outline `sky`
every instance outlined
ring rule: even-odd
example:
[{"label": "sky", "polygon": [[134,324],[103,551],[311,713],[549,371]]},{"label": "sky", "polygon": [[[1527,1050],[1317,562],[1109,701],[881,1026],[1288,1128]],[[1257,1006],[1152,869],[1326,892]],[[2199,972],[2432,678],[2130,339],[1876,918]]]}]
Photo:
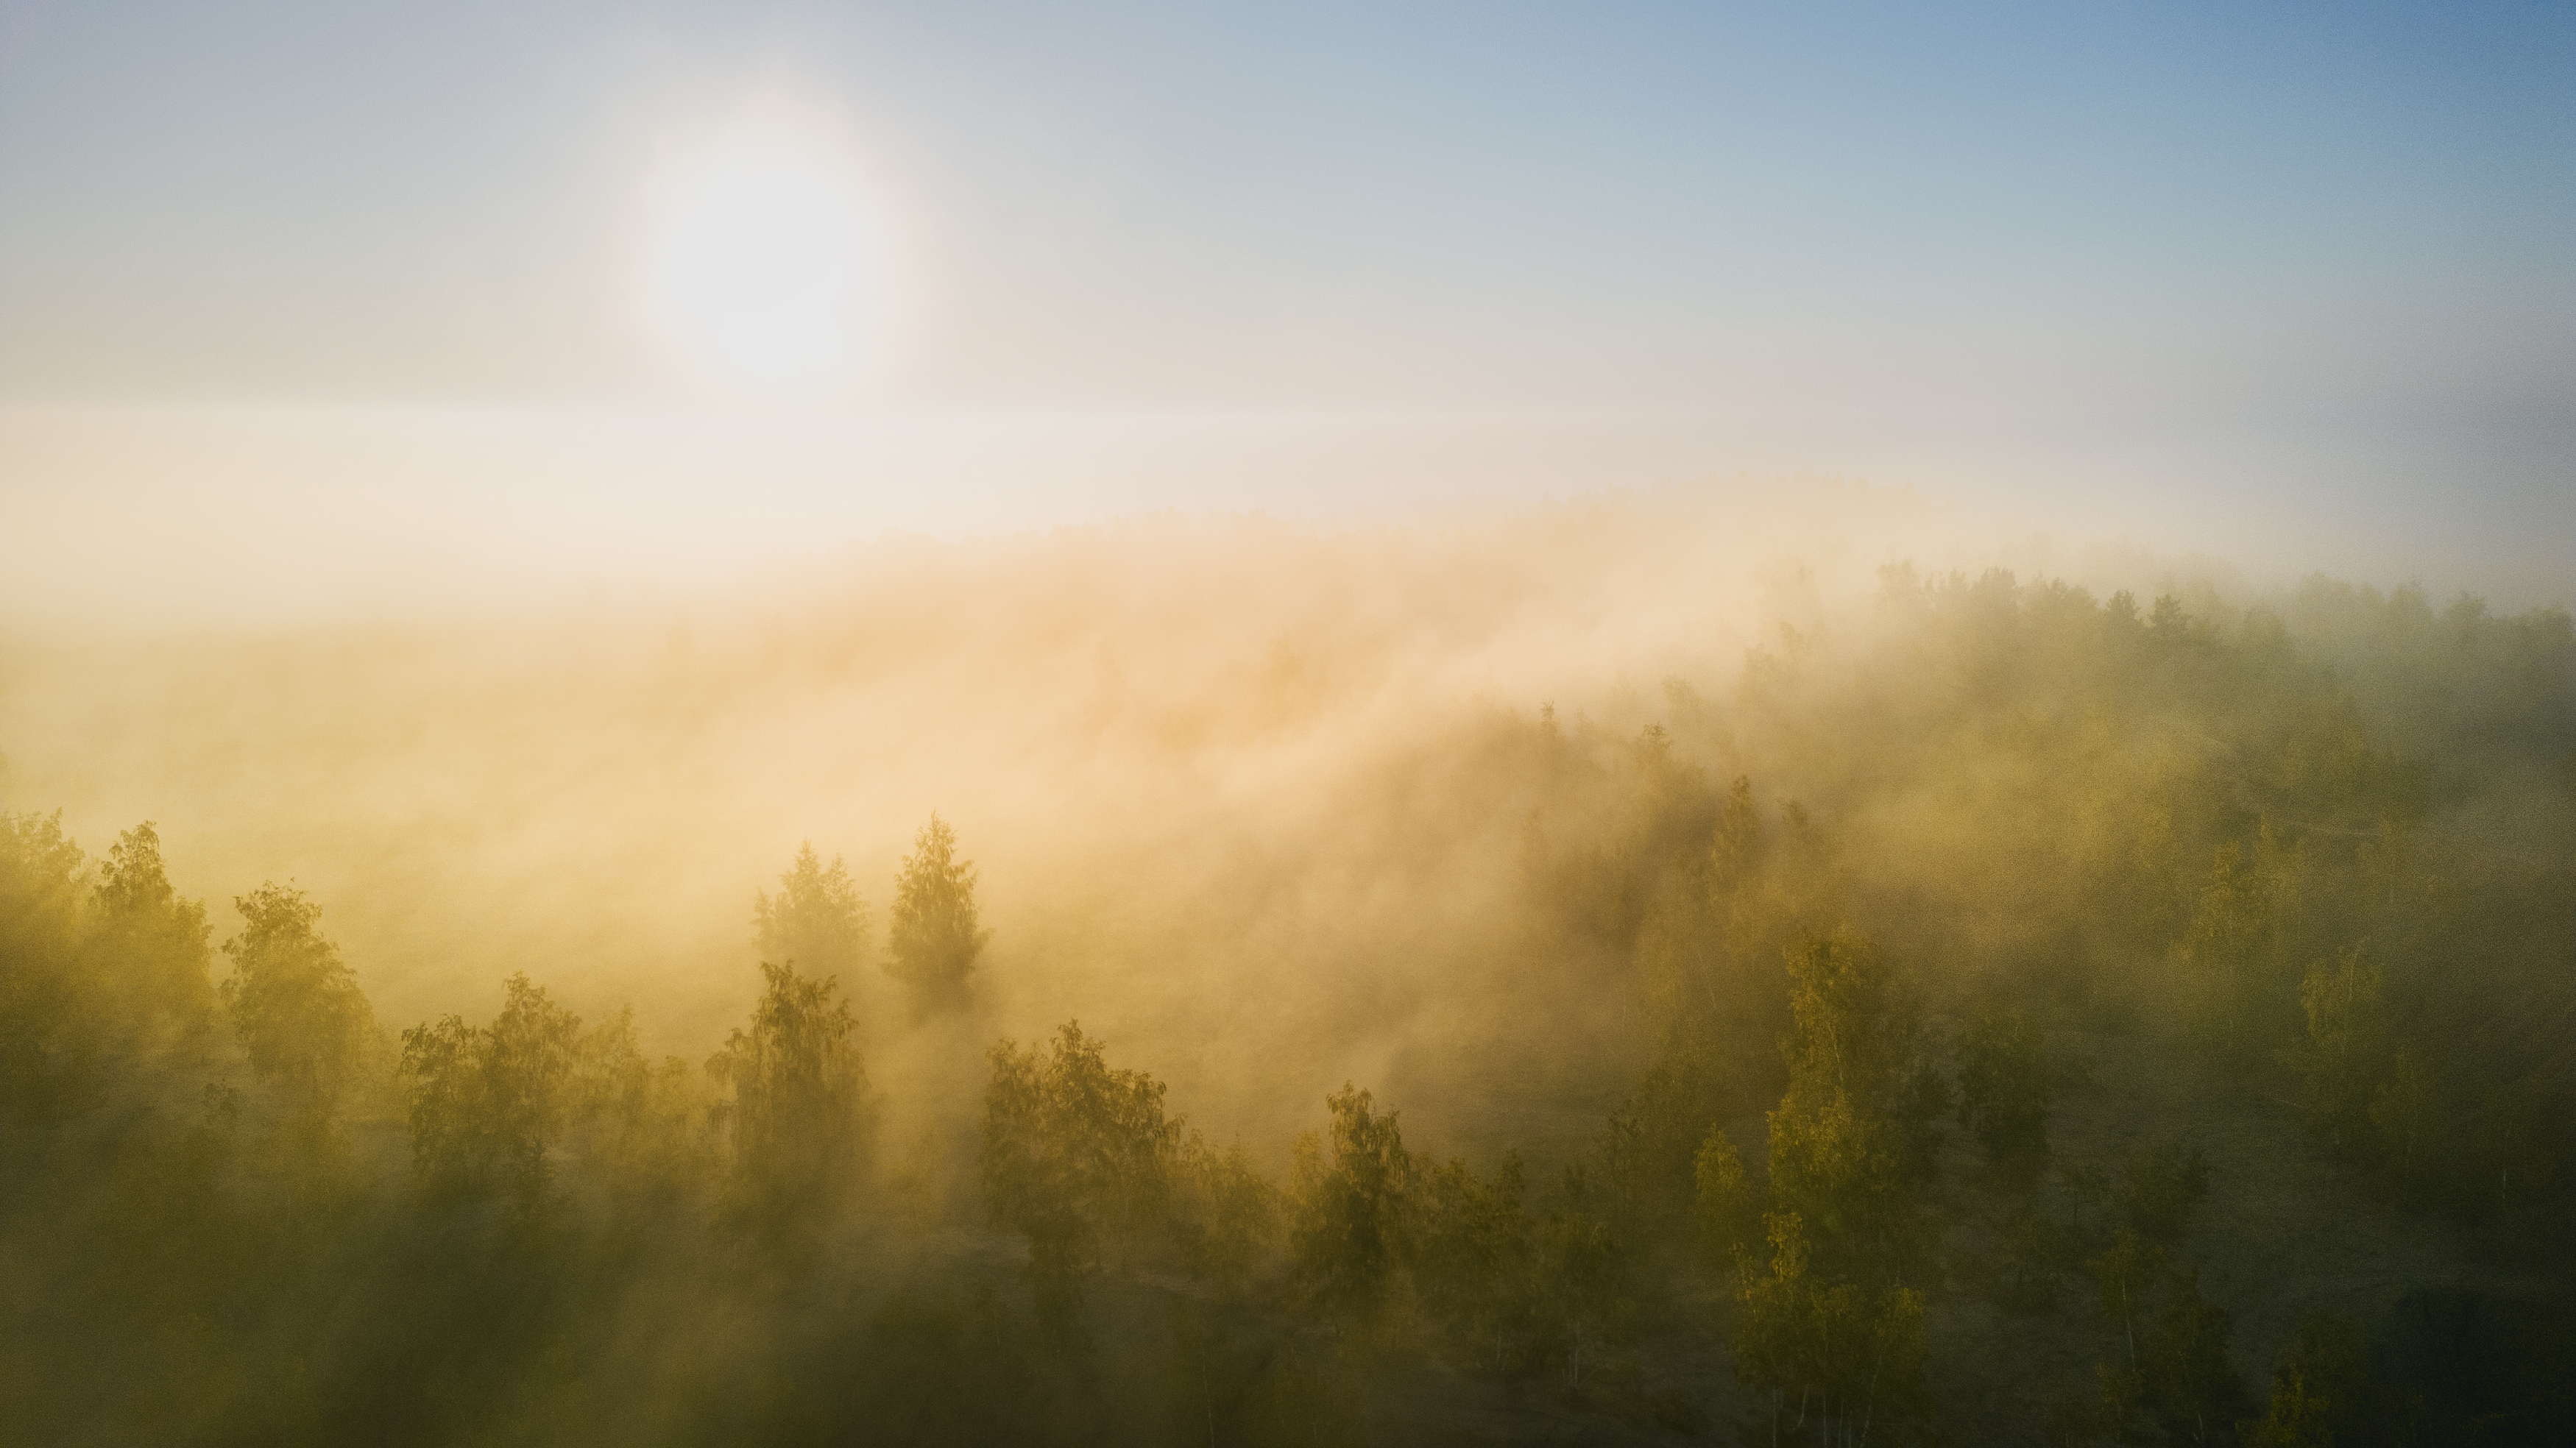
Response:
[{"label": "sky", "polygon": [[[0,487],[9,610],[197,611],[227,587],[284,614],[376,605],[462,571],[530,577],[550,559],[670,569],[895,529],[990,533],[1172,508],[1336,518],[1810,472],[1919,489],[2023,526],[2564,605],[2576,570],[2576,15],[2568,6],[1340,6],[87,3],[0,0]],[[674,236],[733,217],[749,154],[790,156],[827,196],[785,217],[851,266],[829,374],[782,390],[722,375],[688,289],[805,286],[799,253],[737,249],[673,285]],[[154,589],[97,580],[115,551],[155,560]],[[301,583],[270,562],[334,553]]]}]

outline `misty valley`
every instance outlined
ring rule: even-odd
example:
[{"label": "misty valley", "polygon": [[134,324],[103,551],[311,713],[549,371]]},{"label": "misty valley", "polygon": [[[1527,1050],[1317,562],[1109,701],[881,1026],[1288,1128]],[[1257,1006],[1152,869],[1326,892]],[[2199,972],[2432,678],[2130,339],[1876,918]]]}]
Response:
[{"label": "misty valley", "polygon": [[2385,1445],[2576,1442],[2576,637],[2568,617],[2321,579],[2274,589],[2191,575],[2096,589],[2039,569],[1756,566],[1712,544],[1724,527],[1633,506],[1519,518],[1461,538],[1156,523],[976,548],[886,543],[844,577],[786,579],[718,608],[608,603],[555,620],[10,641],[0,708],[0,1441],[35,1443],[1886,1443]]}]

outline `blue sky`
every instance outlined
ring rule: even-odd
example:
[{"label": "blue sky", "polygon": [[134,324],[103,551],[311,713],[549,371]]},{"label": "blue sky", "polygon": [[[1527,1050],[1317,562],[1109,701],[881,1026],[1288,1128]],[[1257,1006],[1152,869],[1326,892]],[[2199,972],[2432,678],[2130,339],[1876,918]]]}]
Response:
[{"label": "blue sky", "polygon": [[[640,5],[0,4],[0,406],[691,410],[705,405],[646,334],[630,284],[656,158],[751,104],[784,101],[847,149],[893,234],[902,322],[849,415],[1421,413],[1646,417],[1681,442],[1635,462],[1515,481],[1538,492],[1791,466],[2084,499],[2088,521],[2134,527],[2112,497],[2160,479],[2212,530],[2244,499],[2273,524],[2332,509],[2391,546],[2443,521],[2460,559],[2503,549],[2526,577],[2576,548],[2576,13],[2566,5],[1921,7]],[[1136,503],[1076,490],[1025,507],[1030,524]],[[1210,505],[1287,507],[1295,499],[1212,487]],[[1456,479],[1371,480],[1450,496]]]}]

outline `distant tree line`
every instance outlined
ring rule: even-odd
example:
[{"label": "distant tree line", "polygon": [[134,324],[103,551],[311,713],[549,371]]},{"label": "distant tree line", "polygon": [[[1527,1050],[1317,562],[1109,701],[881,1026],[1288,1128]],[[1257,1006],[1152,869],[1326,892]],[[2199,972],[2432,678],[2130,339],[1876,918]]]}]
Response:
[{"label": "distant tree line", "polygon": [[[643,1053],[633,1010],[587,1023],[517,972],[493,1013],[385,1031],[307,894],[274,881],[236,898],[226,934],[171,887],[149,822],[90,862],[50,815],[0,815],[0,1415],[47,1441],[904,1441],[1352,1442],[1405,1436],[1405,1386],[1431,1365],[1533,1402],[1781,1443],[1923,1442],[1962,1423],[1946,1385],[1983,1374],[2042,1407],[2015,1431],[2057,1442],[2317,1444],[2544,1441],[2576,1424],[2565,1292],[2487,1309],[2482,1387],[2411,1367],[2384,1325],[2309,1313],[2254,1385],[2231,1365],[2235,1320],[2209,1270],[2234,1182],[2212,1160],[2208,1122],[2294,1120],[2318,1169],[2395,1211],[2440,1219],[2564,1273],[2576,929],[2576,654],[2563,613],[2511,619],[2316,583],[2290,603],[2332,667],[2274,616],[1899,569],[1885,575],[1880,637],[1839,654],[1795,633],[1752,655],[1725,707],[1676,682],[1660,722],[1617,732],[1546,710],[1500,729],[1497,797],[1522,801],[1500,952],[1525,980],[1589,970],[1654,1024],[1590,1139],[1468,1159],[1409,1146],[1396,1106],[1347,1082],[1285,1151],[1211,1142],[1173,1109],[1165,1084],[1079,1025],[988,1048],[966,1184],[941,1196],[938,1139],[894,1140],[853,994],[870,964],[897,985],[903,1021],[976,1021],[987,930],[953,829],[933,815],[894,879],[884,936],[845,864],[806,845],[752,907],[758,1001],[705,1062]],[[2171,1099],[2130,1140],[2065,1125],[2113,1069]],[[2048,1366],[1985,1359],[1965,1323],[1984,1312],[2062,1345]],[[1654,1383],[1646,1346],[1725,1366],[1737,1407]]]}]

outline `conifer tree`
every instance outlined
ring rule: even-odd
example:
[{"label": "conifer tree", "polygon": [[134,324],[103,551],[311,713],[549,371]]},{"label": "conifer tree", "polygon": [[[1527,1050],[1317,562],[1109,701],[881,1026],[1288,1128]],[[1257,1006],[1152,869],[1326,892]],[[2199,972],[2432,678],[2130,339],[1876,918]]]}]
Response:
[{"label": "conifer tree", "polygon": [[809,840],[802,844],[789,870],[780,876],[778,893],[758,892],[754,911],[755,942],[762,960],[799,965],[805,972],[851,985],[850,975],[869,955],[869,920],[866,904],[838,854],[825,866]]},{"label": "conifer tree", "polygon": [[935,814],[916,837],[914,852],[905,861],[897,882],[891,925],[891,953],[885,969],[909,990],[917,1014],[955,1007],[965,1000],[969,976],[991,933],[981,927],[975,896],[976,870],[972,862],[955,859],[955,832]]}]

